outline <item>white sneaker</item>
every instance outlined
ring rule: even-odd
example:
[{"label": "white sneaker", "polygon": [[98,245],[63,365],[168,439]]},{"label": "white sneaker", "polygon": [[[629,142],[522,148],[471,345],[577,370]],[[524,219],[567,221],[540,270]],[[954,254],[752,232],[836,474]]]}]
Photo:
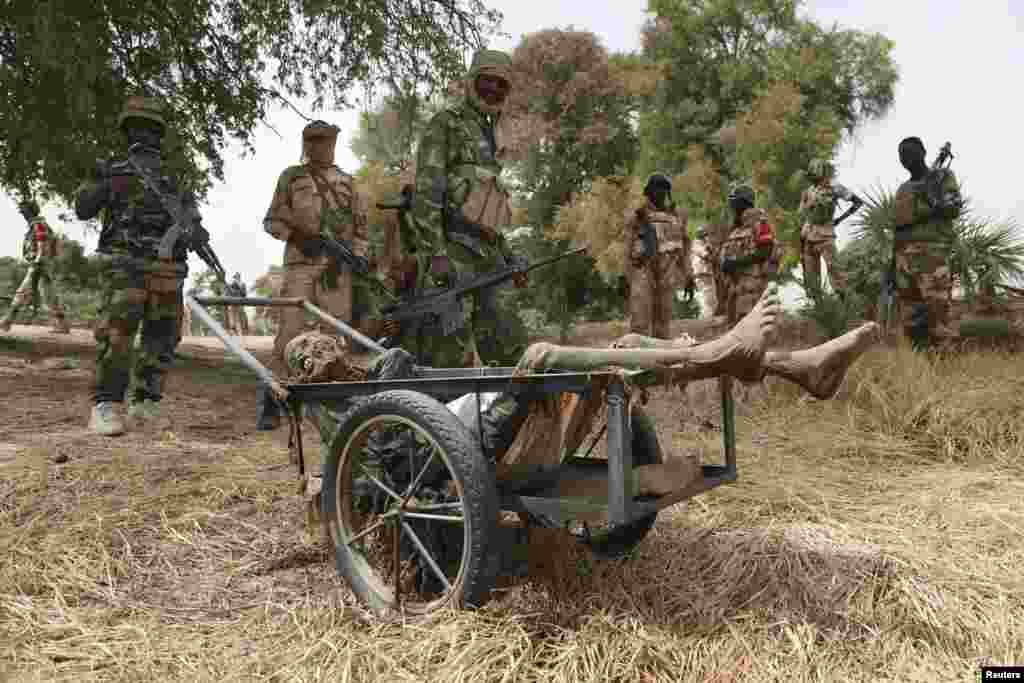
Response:
[{"label": "white sneaker", "polygon": [[97,434],[107,436],[114,436],[123,434],[125,430],[124,425],[120,417],[117,413],[116,405],[112,402],[100,402],[93,407],[89,424],[89,429]]}]

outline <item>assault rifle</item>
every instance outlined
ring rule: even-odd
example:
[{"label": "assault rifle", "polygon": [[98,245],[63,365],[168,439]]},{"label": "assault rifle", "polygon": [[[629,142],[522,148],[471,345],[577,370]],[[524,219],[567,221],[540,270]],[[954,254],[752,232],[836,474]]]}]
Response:
[{"label": "assault rifle", "polygon": [[[940,149],[929,170],[924,182],[927,201],[934,208],[941,202],[942,182],[945,177],[945,172],[952,160],[951,143],[947,141]],[[895,297],[896,284],[895,243],[894,238],[892,254],[888,266],[881,275],[881,287],[879,303],[879,320],[883,329],[887,333],[889,329]]]},{"label": "assault rifle", "polygon": [[213,270],[221,282],[225,282],[225,270],[209,244],[209,233],[201,224],[201,216],[193,203],[186,205],[181,196],[172,196],[161,188],[157,179],[134,157],[139,144],[135,144],[129,149],[128,164],[141,178],[146,187],[158,197],[164,209],[172,217],[173,225],[164,235],[158,247],[158,258],[171,261],[175,246],[179,240],[184,239],[189,250],[195,253],[209,268]]},{"label": "assault rifle", "polygon": [[443,335],[449,335],[461,329],[466,324],[461,304],[461,299],[475,292],[499,285],[519,275],[587,251],[587,247],[581,247],[532,264],[520,263],[509,265],[481,275],[473,275],[457,281],[455,285],[448,288],[427,289],[401,303],[387,306],[382,309],[386,319],[398,322],[423,318],[428,316],[439,320]]},{"label": "assault rifle", "polygon": [[368,260],[355,254],[345,242],[321,233],[319,237],[306,240],[300,250],[308,257],[313,257],[325,253],[331,258],[339,269],[344,268],[353,272],[361,280],[372,284],[388,298],[394,300],[394,296],[387,287],[374,276]]}]

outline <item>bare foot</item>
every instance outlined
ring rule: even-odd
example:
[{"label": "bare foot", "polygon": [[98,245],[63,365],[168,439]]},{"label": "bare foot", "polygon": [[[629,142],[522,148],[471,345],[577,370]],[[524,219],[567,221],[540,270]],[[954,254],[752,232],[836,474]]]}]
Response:
[{"label": "bare foot", "polygon": [[831,398],[836,394],[850,366],[874,343],[880,339],[881,329],[877,324],[871,322],[819,346],[796,352],[769,352],[765,358],[765,365],[768,374],[779,376],[798,384],[816,398],[823,400]]}]

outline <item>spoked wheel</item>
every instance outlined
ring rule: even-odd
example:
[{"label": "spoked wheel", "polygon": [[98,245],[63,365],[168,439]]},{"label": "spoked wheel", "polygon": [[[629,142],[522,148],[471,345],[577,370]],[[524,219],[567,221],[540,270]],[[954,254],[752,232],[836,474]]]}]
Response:
[{"label": "spoked wheel", "polygon": [[345,415],[325,466],[322,500],[324,524],[335,553],[337,567],[362,602],[378,613],[395,612],[424,614],[446,606],[459,607],[481,605],[495,582],[487,556],[497,523],[498,507],[494,476],[465,426],[441,402],[413,391],[387,391],[364,400]]}]

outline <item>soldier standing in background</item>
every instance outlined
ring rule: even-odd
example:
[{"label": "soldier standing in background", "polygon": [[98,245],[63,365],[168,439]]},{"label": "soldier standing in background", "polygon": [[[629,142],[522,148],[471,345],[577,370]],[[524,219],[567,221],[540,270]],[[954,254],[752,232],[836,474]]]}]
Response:
[{"label": "soldier standing in background", "polygon": [[[100,215],[102,227],[95,258],[100,262],[103,287],[95,333],[99,354],[95,374],[90,430],[110,437],[124,432],[124,425],[118,412],[131,380],[134,386],[129,415],[140,418],[155,418],[162,395],[162,380],[172,355],[178,332],[179,293],[187,273],[187,245],[180,240],[175,246],[172,260],[159,260],[156,247],[174,222],[157,193],[148,187],[128,160],[98,165],[96,177],[79,188],[74,209],[79,220],[89,220]],[[149,98],[130,97],[118,121],[132,154],[143,169],[157,178],[163,192],[178,193],[177,181],[162,174],[161,144],[166,127],[160,102]],[[189,192],[182,199],[191,212],[196,210],[196,201]],[[133,353],[133,341],[141,324],[141,350]]]},{"label": "soldier standing in background", "polygon": [[753,309],[778,266],[774,261],[775,249],[773,230],[763,209],[755,208],[755,193],[749,185],[741,183],[734,186],[727,199],[734,216],[731,230],[722,248],[721,271],[726,278],[727,285],[726,298],[726,313],[729,325],[733,325]]},{"label": "soldier standing in background", "polygon": [[[264,232],[285,243],[280,297],[304,298],[336,318],[357,327],[366,321],[372,293],[366,284],[354,279],[351,271],[340,268],[325,251],[322,235],[347,243],[354,255],[367,259],[369,250],[365,201],[356,191],[353,178],[334,164],[338,127],[322,121],[313,121],[303,129],[302,164],[287,167],[280,175],[264,222]],[[293,338],[317,326],[309,321],[305,310],[282,307],[278,312],[279,327],[274,344],[275,360],[280,363],[279,370],[287,374],[283,352]],[[276,429],[280,423],[280,409],[267,389],[263,397],[263,407],[258,420],[258,430]]]},{"label": "soldier standing in background", "polygon": [[[239,336],[248,336],[248,320],[245,308],[241,306],[232,306],[228,308],[228,321],[235,334]],[[231,283],[227,284],[227,297],[244,298],[247,296],[247,289],[241,278],[241,274],[236,272]]]},{"label": "soldier standing in background", "polygon": [[670,180],[665,175],[653,174],[648,180],[644,189],[645,204],[627,214],[625,272],[631,332],[658,338],[670,338],[670,326],[676,289],[684,288],[689,299],[693,297],[695,286],[691,260],[691,244],[687,229],[687,214],[685,209],[677,209],[672,201]]},{"label": "soldier standing in background", "polygon": [[[835,227],[861,207],[864,202],[842,185],[833,182],[835,170],[831,162],[823,159],[814,159],[807,170],[812,183],[802,194],[798,210],[803,220],[801,231],[801,261],[806,289],[812,294],[821,291],[821,262],[824,260],[833,289],[840,297],[844,296],[847,280],[845,273],[834,265],[837,256]],[[845,201],[851,204],[845,213],[837,219],[833,218],[839,201]]]},{"label": "soldier standing in background", "polygon": [[38,204],[33,199],[19,203],[19,211],[28,223],[22,246],[23,258],[29,263],[29,270],[15,293],[10,307],[5,315],[0,321],[0,331],[9,331],[19,309],[32,301],[37,301],[40,293],[48,306],[53,322],[52,332],[67,335],[70,331],[53,276],[53,262],[57,255],[57,240],[55,234],[41,214]]},{"label": "soldier standing in background", "polygon": [[898,144],[899,160],[911,177],[899,187],[895,197],[895,223],[893,251],[896,286],[896,301],[903,330],[916,349],[924,349],[943,337],[955,336],[948,327],[952,281],[949,259],[955,235],[953,223],[962,211],[963,203],[957,180],[948,168],[930,169],[926,163],[926,150],[919,137],[907,137]]}]

